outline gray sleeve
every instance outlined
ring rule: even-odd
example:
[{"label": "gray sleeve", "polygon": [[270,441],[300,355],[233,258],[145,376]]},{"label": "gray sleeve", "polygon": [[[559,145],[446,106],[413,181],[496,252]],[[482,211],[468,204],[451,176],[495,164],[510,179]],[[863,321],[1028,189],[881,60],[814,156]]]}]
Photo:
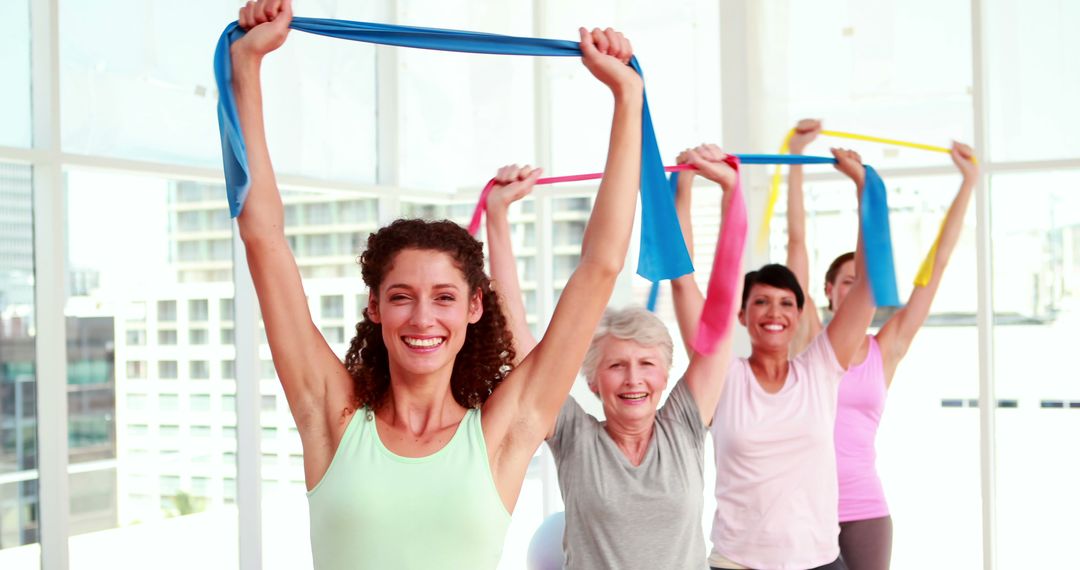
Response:
[{"label": "gray sleeve", "polygon": [[595,420],[585,412],[572,396],[568,396],[565,401],[557,417],[554,432],[547,442],[554,456],[560,456],[564,449],[564,438],[573,437],[575,433],[580,434],[581,430],[587,427],[588,423]]},{"label": "gray sleeve", "polygon": [[667,400],[658,413],[659,421],[664,422],[693,436],[694,441],[704,445],[704,437],[708,429],[702,418],[696,402],[686,383],[681,378],[669,395]]}]

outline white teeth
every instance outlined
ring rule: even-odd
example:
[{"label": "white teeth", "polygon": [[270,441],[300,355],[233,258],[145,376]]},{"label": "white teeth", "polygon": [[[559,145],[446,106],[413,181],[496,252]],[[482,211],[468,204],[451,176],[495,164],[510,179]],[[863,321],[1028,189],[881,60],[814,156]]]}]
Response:
[{"label": "white teeth", "polygon": [[766,329],[767,330],[777,332],[784,330],[785,327],[781,325],[777,324],[769,324],[762,327]]},{"label": "white teeth", "polygon": [[627,400],[639,400],[647,398],[647,393],[630,393],[628,394],[623,394],[619,395],[619,398]]},{"label": "white teeth", "polygon": [[442,338],[430,338],[424,339],[405,337],[404,340],[407,345],[418,348],[430,348],[442,344],[443,340]]}]

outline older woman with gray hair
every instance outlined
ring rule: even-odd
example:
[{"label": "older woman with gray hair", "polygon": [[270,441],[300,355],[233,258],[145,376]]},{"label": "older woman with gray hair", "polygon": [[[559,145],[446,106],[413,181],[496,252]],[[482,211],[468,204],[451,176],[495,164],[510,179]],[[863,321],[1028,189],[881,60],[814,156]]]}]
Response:
[{"label": "older woman with gray hair", "polygon": [[[672,363],[673,342],[663,321],[642,307],[606,311],[588,348],[582,371],[591,391],[602,401],[604,420],[586,413],[572,397],[567,399],[546,437],[556,462],[567,517],[563,542],[564,568],[626,568],[707,569],[702,521],[705,436],[724,385],[725,373],[731,359],[731,339],[725,340],[712,355],[691,353],[691,363],[661,407]],[[501,169],[487,203],[487,235],[492,277],[505,303],[519,356],[527,354],[535,342],[526,323],[506,213],[509,205],[529,193],[539,171],[514,165]],[[704,176],[718,181],[727,193],[734,183],[734,172],[723,162],[707,161],[694,152],[692,162]],[[730,277],[741,284],[740,275]]]}]

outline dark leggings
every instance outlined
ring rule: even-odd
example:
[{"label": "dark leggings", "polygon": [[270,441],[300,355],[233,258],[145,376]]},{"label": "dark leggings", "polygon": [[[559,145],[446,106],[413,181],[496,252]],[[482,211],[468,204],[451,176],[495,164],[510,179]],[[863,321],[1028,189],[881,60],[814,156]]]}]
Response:
[{"label": "dark leggings", "polygon": [[[838,558],[838,559],[830,563],[811,569],[809,570],[849,570],[842,558]],[[711,570],[723,570],[713,567],[711,567]]]},{"label": "dark leggings", "polygon": [[839,541],[842,557],[850,570],[888,570],[890,566],[893,530],[891,516],[887,516],[879,518],[862,520],[841,523]]}]

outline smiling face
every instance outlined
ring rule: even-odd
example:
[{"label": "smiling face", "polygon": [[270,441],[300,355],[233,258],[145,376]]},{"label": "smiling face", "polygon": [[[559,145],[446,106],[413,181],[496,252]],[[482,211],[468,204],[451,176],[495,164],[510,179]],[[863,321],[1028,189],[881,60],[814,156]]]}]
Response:
[{"label": "smiling face", "polygon": [[601,398],[606,419],[623,424],[638,421],[652,421],[668,380],[668,371],[661,347],[656,345],[648,346],[609,335],[597,341],[601,343],[601,354],[592,377],[588,379],[590,389]]},{"label": "smiling face", "polygon": [[449,254],[433,250],[403,249],[395,255],[389,268],[385,273],[377,295],[369,299],[368,314],[372,321],[381,325],[383,339],[389,355],[391,378],[399,375],[424,376],[439,374],[450,375],[456,357],[465,341],[468,325],[477,322],[483,313],[479,291],[470,291],[464,276]]},{"label": "smiling face", "polygon": [[792,291],[757,282],[751,288],[745,307],[739,313],[739,322],[747,327],[753,348],[774,351],[786,351],[794,336],[802,312],[797,305],[796,294]]}]

